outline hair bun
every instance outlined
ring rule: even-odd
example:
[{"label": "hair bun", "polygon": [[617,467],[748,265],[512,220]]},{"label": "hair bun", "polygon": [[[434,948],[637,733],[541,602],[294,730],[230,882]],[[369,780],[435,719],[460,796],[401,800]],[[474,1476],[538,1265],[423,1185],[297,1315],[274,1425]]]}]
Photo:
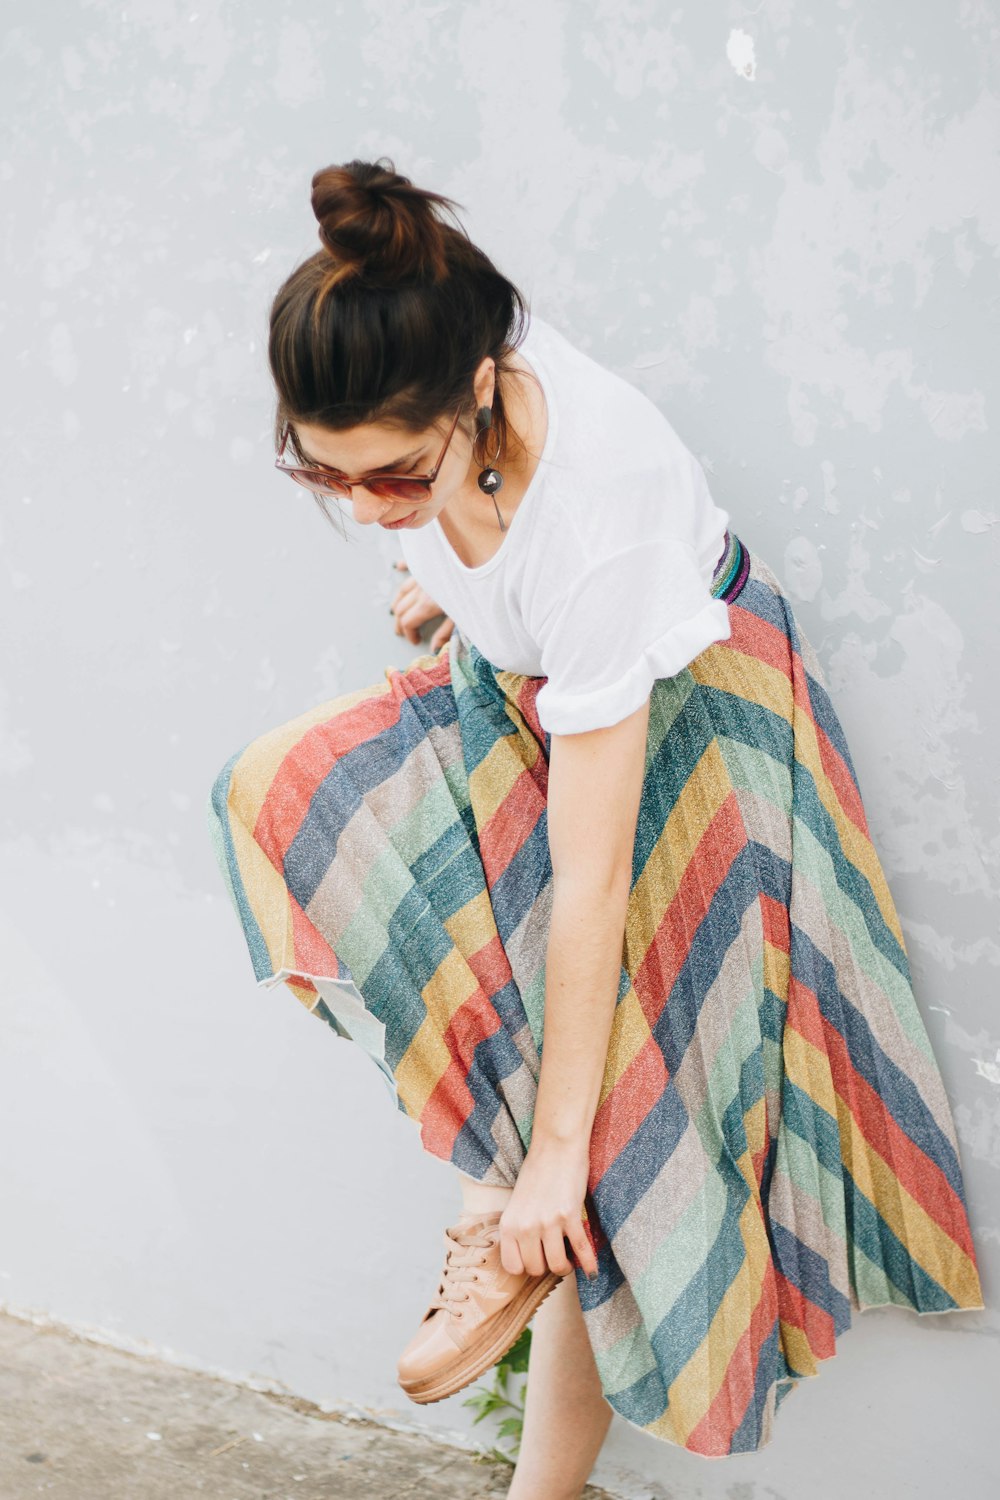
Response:
[{"label": "hair bun", "polygon": [[414,185],[385,157],[371,163],[356,160],[318,170],[312,178],[311,206],[319,224],[319,240],[347,273],[359,275],[375,283],[394,285],[401,281],[439,281],[447,272],[445,226],[435,211],[435,205],[451,207],[450,199]]}]

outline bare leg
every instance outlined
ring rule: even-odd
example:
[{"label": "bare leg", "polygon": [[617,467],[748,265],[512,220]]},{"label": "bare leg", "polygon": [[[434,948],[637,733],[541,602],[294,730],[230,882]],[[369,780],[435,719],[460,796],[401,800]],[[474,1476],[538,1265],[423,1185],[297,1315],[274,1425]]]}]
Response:
[{"label": "bare leg", "polygon": [[[568,1274],[541,1304],[533,1319],[524,1422],[518,1460],[507,1500],[579,1500],[613,1417],[613,1410],[604,1398],[576,1290],[575,1273]],[[464,1212],[473,1212],[505,1207],[512,1189],[479,1182],[460,1172]]]},{"label": "bare leg", "polygon": [[463,1212],[486,1212],[497,1208],[501,1209],[505,1208],[513,1188],[492,1184],[484,1184],[459,1171],[462,1192]]},{"label": "bare leg", "polygon": [[565,1277],[537,1310],[533,1320],[523,1430],[517,1463],[507,1500],[579,1500],[614,1415],[603,1395],[576,1288],[575,1272]]}]

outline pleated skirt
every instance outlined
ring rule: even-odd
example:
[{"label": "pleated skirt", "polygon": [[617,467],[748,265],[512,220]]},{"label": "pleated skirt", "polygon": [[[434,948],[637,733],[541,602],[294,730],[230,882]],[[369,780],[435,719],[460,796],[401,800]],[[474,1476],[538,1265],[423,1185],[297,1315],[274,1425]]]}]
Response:
[{"label": "pleated skirt", "polygon": [[[577,1288],[605,1399],[628,1423],[700,1456],[721,1457],[765,1447],[783,1397],[831,1357],[855,1310],[893,1304],[926,1314],[984,1307],[950,1105],[914,992],[898,914],[869,831],[855,768],[822,671],[774,572],[730,532],[712,588],[728,605],[732,635],[654,686],[620,973],[603,1082],[592,1133],[585,1219],[600,1267],[595,1283],[576,1267]],[[445,646],[253,739],[218,772],[208,804],[210,834],[261,986],[284,985],[317,1017],[372,1058],[394,1105],[417,1125],[422,1148],[484,1182],[513,1185],[530,1141],[544,1023],[545,956],[553,888],[545,822],[549,740],[534,707],[543,680],[497,669],[457,628]]]}]

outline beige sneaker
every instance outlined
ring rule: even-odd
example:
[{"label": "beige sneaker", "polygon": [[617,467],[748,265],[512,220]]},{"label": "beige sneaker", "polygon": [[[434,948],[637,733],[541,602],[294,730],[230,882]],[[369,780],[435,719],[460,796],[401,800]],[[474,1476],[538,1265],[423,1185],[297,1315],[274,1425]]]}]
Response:
[{"label": "beige sneaker", "polygon": [[478,1213],[462,1212],[457,1223],[444,1229],[446,1256],[439,1287],[416,1333],[398,1360],[398,1383],[412,1401],[426,1405],[461,1390],[500,1360],[530,1321],[539,1305],[564,1277],[549,1271],[540,1276],[508,1273],[501,1264],[499,1223],[502,1209]]}]

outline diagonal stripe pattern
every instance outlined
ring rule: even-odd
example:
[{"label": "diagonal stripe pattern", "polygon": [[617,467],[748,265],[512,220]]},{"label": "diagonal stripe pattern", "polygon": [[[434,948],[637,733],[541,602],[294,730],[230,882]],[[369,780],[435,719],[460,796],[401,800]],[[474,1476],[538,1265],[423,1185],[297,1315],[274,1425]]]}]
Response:
[{"label": "diagonal stripe pattern", "polygon": [[[577,1269],[578,1292],[606,1400],[626,1421],[705,1458],[754,1451],[769,1443],[777,1407],[799,1380],[817,1373],[856,1310],[892,1304],[931,1314],[984,1307],[950,1104],[915,997],[899,919],[867,823],[855,770],[817,658],[772,570],[730,532],[712,587],[728,603],[732,634],[654,688],[616,1008],[593,1133],[586,1213],[601,1272],[593,1284]],[[209,831],[261,985],[284,983],[309,1010],[371,1055],[397,1107],[417,1124],[422,1148],[484,1181],[513,1185],[530,1140],[543,1028],[545,951],[552,897],[545,814],[549,741],[534,708],[543,680],[498,670],[457,629],[445,647],[255,739],[221,769],[209,799]]]}]

